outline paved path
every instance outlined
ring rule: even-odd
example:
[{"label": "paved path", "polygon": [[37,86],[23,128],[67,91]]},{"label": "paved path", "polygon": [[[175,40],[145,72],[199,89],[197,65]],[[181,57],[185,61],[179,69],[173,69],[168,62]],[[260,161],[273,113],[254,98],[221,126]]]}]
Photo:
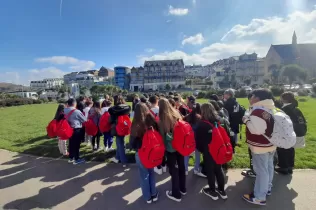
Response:
[{"label": "paved path", "polygon": [[206,185],[206,180],[192,175],[192,171],[187,178],[187,185],[188,193],[183,199],[181,203],[176,203],[167,199],[164,193],[170,186],[170,179],[167,173],[157,177],[158,188],[161,193],[160,199],[157,203],[149,205],[144,202],[142,198],[138,183],[138,173],[137,169],[134,165],[124,170],[120,165],[89,163],[78,166],[69,165],[65,160],[55,160],[18,154],[0,150],[0,209],[31,209],[35,208],[40,209],[96,209],[116,210],[129,209],[135,210],[150,209],[164,210],[173,209],[179,209],[183,210],[190,209],[199,210],[208,209],[251,209],[292,210],[296,209],[301,210],[316,209],[316,171],[311,170],[303,171],[295,171],[293,177],[276,176],[274,182],[273,194],[268,199],[268,205],[265,207],[258,207],[244,202],[241,198],[242,194],[251,190],[253,179],[243,178],[240,174],[240,170],[231,170],[228,174],[227,193],[230,198],[226,201],[222,200],[214,201],[200,193],[201,188]]}]

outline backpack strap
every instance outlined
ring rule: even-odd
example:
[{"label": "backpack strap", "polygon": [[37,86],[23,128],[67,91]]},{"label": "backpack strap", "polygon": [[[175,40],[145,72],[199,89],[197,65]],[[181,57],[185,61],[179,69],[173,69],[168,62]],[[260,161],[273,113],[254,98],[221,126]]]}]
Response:
[{"label": "backpack strap", "polygon": [[68,119],[71,115],[76,109],[74,109],[70,111],[65,117],[66,120],[68,120]]}]

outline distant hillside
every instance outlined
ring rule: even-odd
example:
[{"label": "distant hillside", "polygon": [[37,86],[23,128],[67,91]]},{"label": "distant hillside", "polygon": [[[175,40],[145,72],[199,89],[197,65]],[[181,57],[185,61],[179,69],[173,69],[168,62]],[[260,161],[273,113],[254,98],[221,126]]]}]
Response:
[{"label": "distant hillside", "polygon": [[23,89],[25,92],[25,90],[29,90],[30,88],[25,86],[13,84],[11,83],[0,83],[0,92],[7,92],[14,91],[18,91]]}]

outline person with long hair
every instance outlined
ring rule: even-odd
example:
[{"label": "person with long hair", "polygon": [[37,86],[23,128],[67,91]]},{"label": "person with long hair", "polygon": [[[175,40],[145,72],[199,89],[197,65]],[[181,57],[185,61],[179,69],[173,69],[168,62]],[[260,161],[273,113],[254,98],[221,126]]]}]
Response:
[{"label": "person with long hair", "polygon": [[[210,153],[208,147],[212,140],[212,127],[210,124],[216,125],[219,119],[217,113],[212,104],[206,103],[201,106],[201,119],[198,123],[195,134],[196,144],[196,148],[202,153],[203,157],[204,165],[209,187],[203,188],[202,192],[206,195],[210,197],[214,200],[218,200],[218,195],[223,199],[227,199],[227,195],[224,188],[225,182],[224,173],[220,164],[216,164],[216,163]],[[218,188],[216,190],[215,183],[217,179]]]},{"label": "person with long hair", "polygon": [[130,141],[129,143],[131,148],[136,151],[135,157],[137,165],[139,169],[140,184],[143,196],[147,203],[149,204],[158,200],[158,192],[156,188],[156,185],[154,169],[149,169],[145,168],[141,162],[138,154],[138,150],[142,147],[142,140],[145,133],[147,129],[154,129],[159,132],[158,124],[153,116],[149,111],[148,107],[143,103],[138,103],[135,107],[133,120],[131,130]]},{"label": "person with long hair", "polygon": [[116,125],[118,117],[124,115],[129,115],[131,110],[131,106],[127,105],[122,95],[115,95],[114,98],[114,104],[115,105],[108,109],[111,116],[111,126],[112,124],[111,132],[112,136],[116,136],[116,148],[117,146],[116,152],[116,156],[110,159],[111,161],[112,162],[117,163],[121,162],[124,168],[125,166],[126,168],[127,160],[125,152],[125,147],[124,143],[125,136],[118,136],[116,132]]},{"label": "person with long hair", "polygon": [[[199,103],[195,103],[192,108],[192,112],[183,119],[188,122],[191,125],[194,132],[195,134],[198,122],[201,120],[201,106]],[[201,154],[196,148],[195,153],[195,159],[194,170],[194,174],[201,177],[206,177],[202,172],[200,165],[201,162],[200,159]],[[188,167],[189,157],[187,159],[185,156],[185,162],[186,172],[188,171]]]},{"label": "person with long hair", "polygon": [[[58,139],[58,147],[61,154],[65,156],[68,156],[69,154],[67,150],[67,140],[61,140],[59,137]],[[55,115],[54,119],[58,122],[64,118],[64,111],[65,105],[63,104],[59,104],[57,109]]]},{"label": "person with long hair", "polygon": [[304,148],[305,146],[305,139],[304,137],[306,133],[307,129],[307,123],[305,118],[303,114],[299,108],[298,107],[298,102],[295,98],[294,94],[291,92],[286,92],[282,94],[280,98],[283,104],[282,108],[281,108],[291,119],[293,123],[293,127],[297,137],[296,145],[294,147],[287,149],[281,148],[277,148],[278,161],[278,165],[279,166],[274,169],[279,173],[285,175],[294,173],[293,172],[294,165],[295,159],[295,148]]},{"label": "person with long hair", "polygon": [[99,129],[99,123],[101,115],[101,111],[100,102],[98,101],[93,103],[93,107],[89,110],[88,118],[93,120],[94,124],[97,125],[98,129],[98,131],[96,135],[94,136],[92,136],[92,148],[95,152],[96,151],[100,149],[100,139],[101,133]]},{"label": "person with long hair", "polygon": [[[103,133],[104,137],[104,151],[107,152],[114,150],[112,147],[113,141],[113,136],[112,136],[110,131],[108,132]],[[108,112],[109,108],[111,107],[112,103],[109,99],[105,99],[102,103],[101,108],[102,106],[101,111],[101,115],[106,114],[104,113]]]},{"label": "person with long hair", "polygon": [[176,109],[172,107],[168,100],[163,98],[158,101],[159,109],[159,122],[160,132],[164,140],[166,148],[167,159],[167,163],[171,177],[172,186],[172,190],[166,191],[166,194],[169,199],[179,202],[181,201],[181,197],[187,193],[186,188],[185,168],[184,163],[184,157],[179,153],[173,149],[172,145],[173,135],[173,131],[175,124],[178,120],[182,120],[180,113]]},{"label": "person with long hair", "polygon": [[[89,113],[89,111],[93,105],[93,102],[89,99],[88,98],[85,102],[85,108],[83,109],[83,113],[85,117],[88,117]],[[85,141],[87,144],[87,146],[91,146],[91,140],[92,136],[88,135],[87,134],[85,131]]]}]

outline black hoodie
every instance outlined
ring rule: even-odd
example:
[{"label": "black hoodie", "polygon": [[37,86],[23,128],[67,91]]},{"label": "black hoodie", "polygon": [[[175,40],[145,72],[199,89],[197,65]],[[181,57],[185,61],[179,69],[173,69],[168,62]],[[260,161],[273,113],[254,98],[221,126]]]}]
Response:
[{"label": "black hoodie", "polygon": [[289,104],[284,106],[283,105],[282,109],[290,118],[292,120],[293,126],[295,132],[297,137],[302,137],[306,135],[307,129],[307,122],[303,114],[299,108],[294,104]]},{"label": "black hoodie", "polygon": [[108,111],[111,116],[111,122],[115,123],[118,117],[118,116],[125,115],[129,115],[131,110],[131,107],[129,105],[125,104],[119,104],[121,105],[116,105],[110,108],[109,109]]},{"label": "black hoodie", "polygon": [[236,109],[239,105],[235,98],[229,98],[224,104],[224,108],[228,111],[229,115],[229,120],[231,129],[235,134],[239,133],[239,126],[240,118],[239,120],[237,116],[236,118]]}]

